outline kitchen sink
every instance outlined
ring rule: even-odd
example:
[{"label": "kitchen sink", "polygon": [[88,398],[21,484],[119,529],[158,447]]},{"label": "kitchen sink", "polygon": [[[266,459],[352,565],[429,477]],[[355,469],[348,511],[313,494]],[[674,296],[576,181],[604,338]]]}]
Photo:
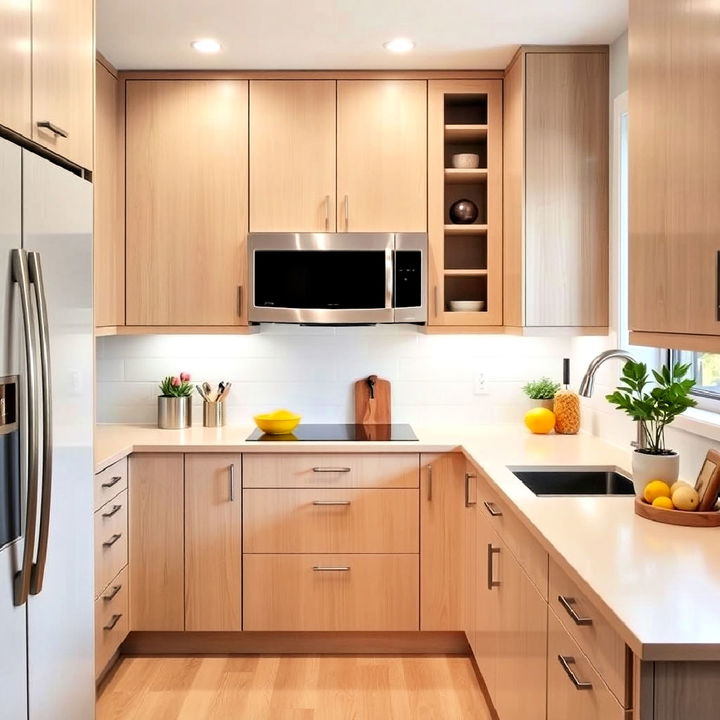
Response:
[{"label": "kitchen sink", "polygon": [[613,470],[599,469],[551,469],[534,469],[510,468],[514,475],[520,479],[536,496],[563,496],[634,495],[634,489],[631,479]]}]

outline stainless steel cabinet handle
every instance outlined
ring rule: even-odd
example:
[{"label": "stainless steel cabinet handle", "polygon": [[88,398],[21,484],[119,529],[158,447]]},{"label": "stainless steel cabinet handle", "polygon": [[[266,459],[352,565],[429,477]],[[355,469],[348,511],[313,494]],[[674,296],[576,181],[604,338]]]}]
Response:
[{"label": "stainless steel cabinet handle", "polygon": [[432,469],[432,465],[428,465],[427,468],[428,477],[427,496],[427,500],[432,502],[433,494],[433,484]]},{"label": "stainless steel cabinet handle", "polygon": [[105,513],[102,513],[102,517],[107,518],[109,518],[113,516],[122,509],[122,505],[114,505],[110,511]]},{"label": "stainless steel cabinet handle", "polygon": [[351,570],[350,566],[313,566],[313,571],[318,572],[347,572]]},{"label": "stainless steel cabinet handle", "polygon": [[101,486],[103,488],[110,488],[112,487],[122,480],[122,476],[113,476],[110,481],[106,483],[102,483]]},{"label": "stainless steel cabinet handle", "polygon": [[582,626],[588,626],[593,624],[592,618],[582,616],[578,615],[573,606],[576,602],[575,598],[566,596],[559,595],[558,600],[563,607],[577,625]]},{"label": "stainless steel cabinet handle", "polygon": [[329,231],[330,221],[330,195],[325,195],[325,208],[326,212],[325,217],[325,229]]},{"label": "stainless steel cabinet handle", "polygon": [[52,415],[52,387],[50,363],[50,339],[46,299],[40,254],[36,252],[28,252],[28,266],[29,276],[34,292],[39,334],[42,396],[42,428],[43,432],[42,449],[42,487],[40,505],[40,521],[39,525],[37,557],[32,569],[30,592],[35,595],[41,592],[42,588],[47,557],[52,492],[53,442],[52,432],[53,428]]},{"label": "stainless steel cabinet handle", "polygon": [[580,680],[570,666],[576,663],[573,656],[566,656],[558,655],[558,660],[566,673],[577,690],[592,690],[592,683]]},{"label": "stainless steel cabinet handle", "polygon": [[122,614],[114,614],[108,624],[104,626],[103,630],[109,631],[113,629],[117,625],[118,621],[122,618]]},{"label": "stainless steel cabinet handle", "polygon": [[346,473],[351,472],[351,467],[313,467],[312,470],[316,473]]},{"label": "stainless steel cabinet handle", "polygon": [[469,488],[471,479],[476,479],[478,476],[470,473],[465,473],[465,507],[469,507],[477,505],[477,501],[471,501]]},{"label": "stainless steel cabinet handle", "polygon": [[36,124],[38,128],[50,130],[54,135],[67,138],[69,134],[59,126],[49,121],[38,121]]},{"label": "stainless steel cabinet handle", "polygon": [[496,554],[500,554],[501,549],[493,547],[492,544],[488,544],[487,549],[487,584],[488,590],[492,590],[493,587],[499,587],[501,583],[498,581],[494,580],[493,557]]},{"label": "stainless steel cabinet handle", "polygon": [[122,585],[116,585],[111,588],[111,592],[101,598],[105,601],[109,601],[113,599],[119,592],[122,588]]},{"label": "stainless steel cabinet handle", "polygon": [[235,497],[235,467],[234,463],[229,466],[230,495],[230,501],[234,503]]},{"label": "stainless steel cabinet handle", "polygon": [[18,284],[22,313],[26,367],[27,397],[28,466],[27,478],[26,513],[24,527],[25,542],[21,564],[14,578],[14,605],[19,606],[26,602],[29,594],[37,523],[37,501],[39,482],[39,440],[38,435],[39,425],[36,413],[37,405],[35,330],[34,317],[31,310],[30,285],[26,251],[16,249],[12,251],[12,267],[13,281]]},{"label": "stainless steel cabinet handle", "polygon": [[114,545],[122,536],[122,533],[116,533],[108,540],[104,542],[103,543],[103,547],[110,547]]},{"label": "stainless steel cabinet handle", "polygon": [[335,501],[313,501],[311,505],[318,506],[347,506],[351,505],[351,501],[345,500],[339,500]]},{"label": "stainless steel cabinet handle", "polygon": [[502,511],[497,508],[493,502],[488,501],[484,501],[483,503],[489,514],[494,517],[499,517],[503,515]]},{"label": "stainless steel cabinet handle", "polygon": [[346,226],[346,230],[350,229],[349,228],[349,196],[346,194],[344,198],[345,220]]}]

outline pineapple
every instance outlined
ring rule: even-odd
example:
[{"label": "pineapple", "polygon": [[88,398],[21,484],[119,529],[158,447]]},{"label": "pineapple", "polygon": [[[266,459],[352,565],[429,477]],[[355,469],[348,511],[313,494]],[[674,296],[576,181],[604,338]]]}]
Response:
[{"label": "pineapple", "polygon": [[555,416],[555,431],[559,434],[578,434],[580,427],[580,397],[574,392],[568,389],[559,391],[555,394],[553,409]]}]

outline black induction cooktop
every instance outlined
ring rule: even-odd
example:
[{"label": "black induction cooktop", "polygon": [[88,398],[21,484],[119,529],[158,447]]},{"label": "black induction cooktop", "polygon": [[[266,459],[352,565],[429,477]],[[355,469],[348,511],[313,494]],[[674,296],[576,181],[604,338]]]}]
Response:
[{"label": "black induction cooktop", "polygon": [[370,425],[352,424],[301,424],[292,433],[281,435],[268,434],[256,428],[247,439],[247,441],[277,442],[298,441],[314,442],[323,441],[418,441],[417,437],[409,424]]}]

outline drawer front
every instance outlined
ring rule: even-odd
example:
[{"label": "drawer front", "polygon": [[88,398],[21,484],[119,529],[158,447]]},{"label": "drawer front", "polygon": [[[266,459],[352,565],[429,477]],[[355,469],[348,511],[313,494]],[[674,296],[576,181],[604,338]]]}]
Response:
[{"label": "drawer front", "polygon": [[102,594],[95,602],[95,662],[97,678],[103,670],[127,635],[129,630],[129,607],[128,574],[126,566],[110,583]]},{"label": "drawer front", "polygon": [[128,467],[127,458],[124,458],[96,474],[94,478],[94,509],[97,510],[122,491],[127,489],[128,481]]},{"label": "drawer front", "polygon": [[479,472],[478,489],[478,504],[480,512],[489,520],[491,525],[504,541],[546,601],[548,598],[548,554],[530,532],[522,523],[508,505],[492,487],[487,479],[483,474]]},{"label": "drawer front", "polygon": [[419,568],[418,555],[244,555],[244,590],[243,627],[244,631],[417,631],[419,627]]},{"label": "drawer front", "polygon": [[95,596],[97,597],[128,562],[127,523],[127,491],[123,491],[99,509],[95,514]]},{"label": "drawer front", "polygon": [[419,549],[419,505],[418,491],[410,489],[317,489],[248,489],[243,492],[243,546],[246,553],[417,553]]},{"label": "drawer front", "polygon": [[600,613],[580,590],[578,586],[555,562],[550,560],[550,605],[564,626],[597,669],[620,703],[629,708],[631,699],[628,690],[629,667],[630,659],[625,643]]},{"label": "drawer front", "polygon": [[624,720],[628,714],[619,703],[577,644],[564,628],[552,610],[549,613],[548,665],[547,720]]},{"label": "drawer front", "polygon": [[417,488],[419,484],[419,454],[380,454],[243,454],[243,488]]}]

